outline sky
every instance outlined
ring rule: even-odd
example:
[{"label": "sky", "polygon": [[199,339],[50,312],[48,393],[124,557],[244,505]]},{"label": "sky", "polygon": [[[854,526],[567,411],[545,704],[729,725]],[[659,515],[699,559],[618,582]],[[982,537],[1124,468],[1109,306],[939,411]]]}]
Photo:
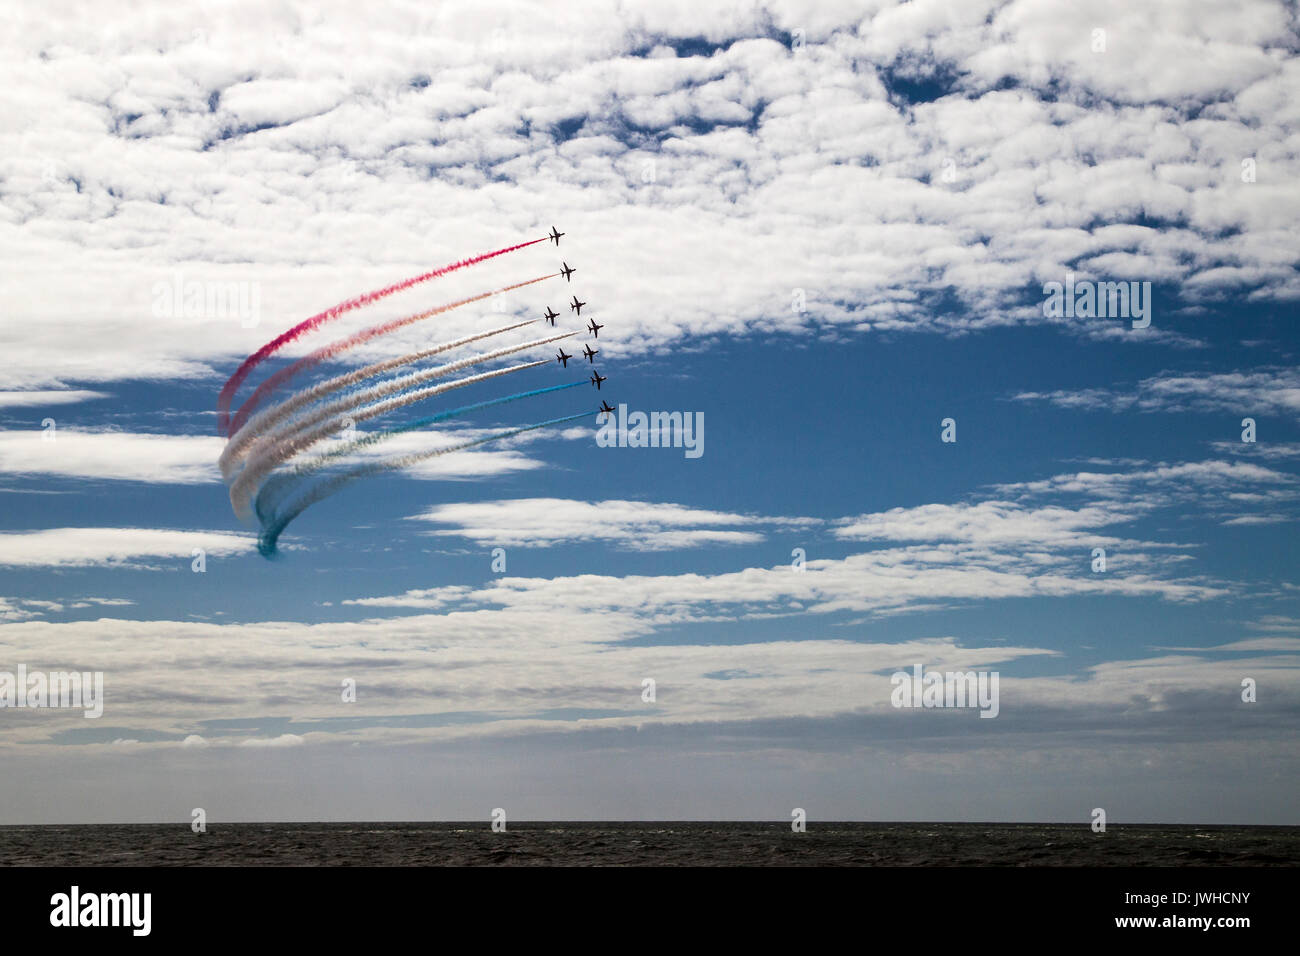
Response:
[{"label": "sky", "polygon": [[[71,708],[0,708],[0,824],[242,820],[484,820],[744,819],[1005,821],[1124,822],[1300,824],[1300,512],[1300,272],[1300,44],[1294,7],[1278,2],[657,3],[146,4],[15,4],[0,34],[0,672],[102,672],[102,717]],[[299,375],[261,408],[337,375],[507,325],[530,324],[366,379],[365,385],[572,331],[457,375],[547,361],[362,421],[333,420],[296,462],[334,450],[333,468],[371,470],[300,513],[267,558],[222,473],[218,393],[245,358],[295,325],[344,301],[468,258],[541,238],[554,226],[565,234],[426,281],[336,317],[260,363],[235,395],[236,410],[271,373],[364,329],[518,283],[539,280],[374,337]],[[999,709],[895,707],[893,674],[915,668],[998,676]],[[692,446],[630,447],[635,413],[678,413],[693,425]],[[1109,310],[1052,309],[1052,293],[1120,282],[1132,295]],[[346,443],[443,412],[566,383],[574,386],[468,412],[354,449]],[[460,449],[467,443],[571,415],[571,420]],[[602,399],[623,412],[603,433],[595,410]],[[289,488],[306,495],[328,478],[309,473]]]}]

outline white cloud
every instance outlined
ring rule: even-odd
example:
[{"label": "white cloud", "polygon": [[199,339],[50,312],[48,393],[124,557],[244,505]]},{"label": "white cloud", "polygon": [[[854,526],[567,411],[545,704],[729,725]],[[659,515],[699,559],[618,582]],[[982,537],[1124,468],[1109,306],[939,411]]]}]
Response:
[{"label": "white cloud", "polygon": [[193,549],[200,548],[210,557],[229,555],[255,549],[253,537],[223,532],[104,527],[100,528],[55,528],[28,532],[0,533],[0,565],[13,567],[106,566],[138,566],[140,562],[161,559],[183,561],[187,571]]},{"label": "white cloud", "polygon": [[1095,528],[1132,521],[1145,509],[1139,506],[1124,508],[1113,504],[1072,509],[1058,506],[1027,508],[1010,502],[982,501],[971,504],[932,504],[909,508],[896,508],[889,511],[842,520],[834,532],[837,537],[855,540],[918,541],[958,541],[1002,545],[1032,542],[1049,548],[1064,545],[1075,547],[1094,540]]},{"label": "white cloud", "polygon": [[1092,410],[1159,412],[1220,411],[1247,416],[1266,414],[1292,414],[1300,412],[1300,369],[1265,369],[1252,372],[1181,374],[1168,373],[1145,379],[1130,389],[1118,390],[1098,388],[1044,392],[1022,392],[1012,397],[1017,401],[1046,401],[1059,407]]},{"label": "white cloud", "polygon": [[21,621],[36,618],[44,615],[41,610],[33,609],[31,602],[22,600],[24,599],[0,597],[0,621]]},{"label": "white cloud", "polygon": [[[740,725],[777,719],[826,719],[837,716],[901,718],[890,704],[890,673],[920,663],[937,670],[1000,670],[1002,714],[1065,713],[1070,721],[1121,723],[1176,707],[1181,693],[1202,702],[1234,693],[1238,668],[1274,689],[1280,702],[1294,696],[1289,676],[1298,661],[1292,644],[1226,645],[1222,650],[1245,652],[1229,675],[1202,650],[1110,662],[1091,668],[1085,676],[1017,676],[1017,664],[1035,659],[1050,667],[1055,653],[1045,648],[998,643],[980,646],[941,636],[880,642],[813,638],[727,644],[627,645],[616,638],[638,624],[639,615],[557,601],[547,607],[508,607],[311,625],[283,622],[220,625],[167,620],[0,624],[0,653],[7,659],[38,661],[78,660],[106,673],[105,719],[134,741],[159,732],[170,736],[161,746],[294,747],[333,740],[385,742],[520,735],[544,731],[724,723]],[[51,743],[60,734],[66,747],[85,728],[81,715],[50,712],[48,719],[16,726],[0,743],[0,749]],[[337,726],[339,673],[357,676],[364,713],[344,707],[359,726]],[[249,727],[233,732],[203,727],[217,705],[238,702]],[[449,712],[475,714],[476,721],[408,722],[405,717]],[[640,701],[641,677],[655,675],[659,696],[653,708]],[[938,739],[970,729],[948,720],[927,730]],[[567,707],[597,716],[558,720],[541,716]]]},{"label": "white cloud", "polygon": [[167,484],[194,484],[220,481],[215,462],[223,444],[222,439],[212,436],[142,434],[110,431],[90,431],[58,427],[57,420],[53,434],[43,430],[18,430],[0,431],[0,473],[18,476],[35,475],[132,481]]},{"label": "white cloud", "polygon": [[[167,484],[201,484],[221,482],[217,462],[225,441],[215,436],[173,435],[78,429],[56,425],[52,438],[44,429],[0,431],[0,474],[131,481]],[[469,479],[541,468],[541,461],[526,454],[522,446],[546,438],[543,433],[532,433],[501,442],[490,449],[474,449],[449,453],[409,467],[403,473],[412,478],[436,480]],[[431,450],[493,434],[494,430],[464,428],[404,433],[367,448],[353,458],[359,461],[373,461]],[[339,446],[340,439],[323,442],[320,450],[329,451]],[[364,437],[368,432],[358,430],[357,437]]]},{"label": "white cloud", "polygon": [[811,519],[774,518],[697,509],[678,504],[612,500],[593,502],[552,498],[530,498],[439,505],[415,517],[419,520],[451,527],[428,532],[432,535],[466,537],[480,544],[525,547],[547,547],[563,543],[598,540],[633,549],[659,550],[717,544],[750,544],[764,540],[763,526],[805,526],[816,523]]},{"label": "white cloud", "polygon": [[304,737],[292,734],[284,734],[274,738],[250,738],[242,741],[240,745],[246,747],[287,747],[304,745]]},{"label": "white cloud", "polygon": [[1300,442],[1282,442],[1258,441],[1251,443],[1239,441],[1213,441],[1212,446],[1216,452],[1239,455],[1245,455],[1267,459],[1279,459],[1300,458]]},{"label": "white cloud", "polygon": [[[69,609],[82,609],[94,607],[117,607],[135,605],[134,601],[127,599],[110,599],[89,597],[71,600],[45,600],[25,598],[8,598],[0,597],[0,621],[16,621],[33,619],[43,617]],[[0,559],[0,566],[5,562]]]},{"label": "white cloud", "polygon": [[1285,523],[1297,520],[1297,515],[1277,514],[1254,514],[1252,515],[1242,515],[1225,519],[1222,523],[1226,526],[1240,526],[1265,525]]},{"label": "white cloud", "polygon": [[1084,495],[1129,507],[1166,506],[1178,502],[1209,501],[1212,495],[1227,493],[1234,487],[1253,487],[1272,484],[1284,489],[1297,483],[1294,476],[1247,462],[1212,461],[1159,464],[1129,472],[1080,472],[1057,475],[1044,479],[994,485],[996,492],[1022,496],[1059,495]]},{"label": "white cloud", "polygon": [[1228,652],[1300,652],[1300,637],[1269,637],[1245,639],[1222,645],[1203,648],[1185,647],[1164,648],[1167,650],[1197,653]]},{"label": "white cloud", "polygon": [[72,404],[110,397],[107,393],[89,390],[66,389],[62,390],[46,390],[0,391],[0,408],[21,408],[68,404]]},{"label": "white cloud", "polygon": [[[964,601],[1099,594],[1160,597],[1173,602],[1201,602],[1228,593],[1225,589],[1201,581],[1160,577],[1138,571],[1101,575],[1086,573],[1088,552],[1082,547],[1072,562],[1069,555],[1044,555],[966,544],[928,544],[877,550],[844,558],[807,561],[803,572],[786,565],[713,574],[675,574],[652,576],[584,575],[546,579],[505,577],[470,592],[437,588],[378,598],[358,599],[344,603],[383,608],[504,607],[523,612],[552,612],[564,607],[582,607],[593,613],[634,614],[636,626],[621,625],[626,636],[636,636],[655,625],[722,619],[927,608],[935,601]],[[1140,564],[1141,554],[1128,559]]]},{"label": "white cloud", "polygon": [[[1185,571],[1184,543],[1126,542],[1106,575],[1088,573],[1089,548],[1099,532],[1180,500],[1249,493],[1290,477],[1250,463],[1198,462],[1103,474],[1077,473],[1008,486],[1015,498],[894,510],[834,522],[837,537],[886,543],[863,554],[808,560],[802,572],[786,564],[724,572],[645,575],[579,574],[546,578],[494,577],[479,585],[446,585],[337,602],[385,616],[312,625],[277,622],[235,624],[114,620],[53,623],[15,618],[0,626],[0,655],[99,660],[113,675],[114,725],[169,733],[167,747],[197,735],[216,746],[235,740],[203,726],[213,704],[238,701],[247,712],[279,723],[243,729],[239,746],[291,746],[328,739],[389,742],[521,734],[588,727],[711,723],[889,713],[887,673],[923,660],[930,667],[983,668],[1056,652],[1036,646],[964,646],[952,638],[902,639],[888,644],[813,636],[733,644],[642,643],[633,639],[710,622],[785,621],[790,635],[842,624],[849,635],[865,623],[831,615],[889,616],[1000,600],[1107,595],[1191,604],[1244,595],[1240,585]],[[518,499],[432,509],[428,513],[475,540],[512,535],[521,542],[569,540],[573,527],[592,523],[603,540],[648,546],[661,534],[805,526],[811,519],[759,517],[658,503]],[[1179,695],[1219,693],[1223,671],[1205,659],[1213,648],[1140,661],[1116,661],[1094,668],[1088,677],[1004,677],[1003,695],[1020,707],[1090,715],[1157,714],[1179,706]],[[1274,615],[1257,621],[1265,634],[1216,649],[1255,656],[1235,663],[1271,681],[1294,665],[1293,621]],[[397,723],[334,727],[339,673],[357,676],[370,718],[392,717]],[[109,555],[98,540],[92,557],[63,545],[28,561],[118,560],[149,551],[145,541]],[[475,720],[403,726],[408,717],[425,713],[432,698],[440,710],[476,714]],[[639,703],[640,678],[653,673],[669,706],[646,713]],[[184,561],[194,540],[189,533],[136,531],[145,539],[158,534]],[[601,716],[556,720],[540,716],[567,708]],[[1091,499],[1070,508],[1043,499],[1075,494]],[[170,692],[177,668],[187,675],[184,691]],[[23,730],[23,739],[36,743],[51,729]],[[234,537],[229,549],[249,548],[252,541]]]},{"label": "white cloud", "polygon": [[[244,2],[216,14],[174,10],[163,18],[110,3],[72,18],[32,17],[3,40],[3,105],[15,121],[0,133],[0,299],[11,305],[1,320],[0,386],[26,388],[139,379],[208,378],[297,320],[368,288],[560,224],[593,307],[618,318],[609,356],[629,356],[692,336],[796,333],[811,326],[946,331],[1043,321],[1036,289],[1067,270],[1176,283],[1194,300],[1246,292],[1279,302],[1300,297],[1289,251],[1297,245],[1299,161],[1288,147],[1300,118],[1291,95],[1298,75],[1288,8],[1281,3],[1080,6],[1063,2],[786,7],[597,3],[576,16],[509,4],[392,5],[380,20],[341,8],[314,20]],[[155,286],[179,273],[185,281],[252,283],[261,293],[255,326],[215,315],[188,320],[157,314]],[[550,269],[551,255],[532,250],[401,301],[421,304]],[[932,102],[902,103],[890,93],[891,74],[953,76],[954,92]],[[677,56],[668,45],[684,27],[719,44],[709,55]],[[1081,335],[1116,336],[1119,327],[1088,319],[1065,326]],[[766,34],[799,29],[808,41],[797,53]],[[790,309],[791,287],[807,291],[808,311]],[[1256,182],[1241,182],[1242,157],[1258,162]],[[522,312],[546,302],[541,293],[513,300]],[[1156,320],[1144,339],[1179,337]],[[1099,22],[1107,32],[1105,53],[1090,48]],[[955,313],[936,307],[949,294],[963,306]],[[944,158],[954,161],[955,182],[942,180]],[[669,294],[673,310],[642,308]],[[408,344],[396,337],[367,354]],[[1145,215],[1160,228],[1130,225]]]},{"label": "white cloud", "polygon": [[1282,615],[1268,615],[1247,625],[1250,629],[1270,631],[1293,632],[1300,632],[1300,618],[1289,617]]}]

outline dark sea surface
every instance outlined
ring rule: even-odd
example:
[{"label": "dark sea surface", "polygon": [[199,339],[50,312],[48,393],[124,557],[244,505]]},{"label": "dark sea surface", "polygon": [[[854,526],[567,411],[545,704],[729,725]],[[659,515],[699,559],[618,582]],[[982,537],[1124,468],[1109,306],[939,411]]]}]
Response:
[{"label": "dark sea surface", "polygon": [[0,866],[96,866],[441,866],[551,865],[730,866],[1294,866],[1300,864],[1300,827],[1113,825],[1097,835],[1085,824],[808,823],[807,833],[793,834],[788,823],[678,822],[510,823],[506,833],[493,833],[486,822],[468,823],[215,823],[197,835],[185,824],[0,826]]}]

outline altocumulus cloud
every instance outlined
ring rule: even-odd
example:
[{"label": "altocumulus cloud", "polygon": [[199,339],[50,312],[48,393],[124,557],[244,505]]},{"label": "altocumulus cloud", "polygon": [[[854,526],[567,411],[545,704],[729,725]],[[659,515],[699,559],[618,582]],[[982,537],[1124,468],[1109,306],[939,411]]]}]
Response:
[{"label": "altocumulus cloud", "polygon": [[[1300,281],[1283,250],[1297,247],[1300,160],[1284,147],[1297,130],[1295,30],[1284,4],[1087,6],[1058,2],[974,2],[944,13],[934,4],[728,6],[709,10],[658,3],[596,4],[576,15],[504,4],[389,4],[382,14],[340,7],[307,22],[293,10],[243,2],[200,14],[101,4],[68,21],[19,6],[21,26],[1,40],[11,127],[0,135],[0,298],[21,307],[5,310],[0,388],[52,388],[78,382],[201,377],[266,340],[266,330],[371,286],[519,234],[541,232],[542,222],[499,209],[565,209],[575,251],[602,258],[589,292],[622,318],[620,347],[627,356],[698,334],[790,333],[811,327],[957,332],[986,326],[1044,321],[1036,288],[1066,272],[1178,282],[1188,298],[1234,292],[1282,303],[1300,295]],[[153,315],[151,289],[178,272],[186,280],[257,283],[264,294],[261,327]],[[1089,320],[1065,325],[1086,335],[1112,336],[1118,328]],[[668,293],[679,306],[668,312],[641,307]],[[1242,182],[1243,156],[1258,164],[1256,181]],[[1098,19],[1105,21],[1105,52],[1092,49]],[[792,286],[806,294],[806,311],[791,310]],[[672,274],[654,267],[672,249]]]},{"label": "altocumulus cloud", "polygon": [[165,558],[190,560],[193,550],[199,548],[211,555],[233,554],[253,550],[256,543],[248,536],[216,531],[193,531],[161,529],[104,527],[55,528],[29,532],[0,533],[0,565],[12,567],[38,567],[120,565],[138,566],[143,562]]},{"label": "altocumulus cloud", "polygon": [[415,517],[419,520],[449,527],[427,532],[432,535],[465,537],[477,542],[526,547],[546,547],[562,543],[597,540],[606,541],[631,549],[662,550],[713,544],[748,544],[764,540],[763,526],[800,527],[819,524],[815,519],[753,516],[687,507],[680,504],[616,500],[582,501],[550,497],[438,505]]}]

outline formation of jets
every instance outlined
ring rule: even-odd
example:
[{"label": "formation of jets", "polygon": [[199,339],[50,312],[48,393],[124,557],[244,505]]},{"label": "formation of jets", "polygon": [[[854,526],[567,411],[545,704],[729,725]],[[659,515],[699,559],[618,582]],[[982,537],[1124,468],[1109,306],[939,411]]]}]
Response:
[{"label": "formation of jets", "polygon": [[[603,383],[609,379],[593,368],[589,381],[599,390]],[[594,359],[600,353],[588,343],[584,345],[582,354],[594,367]],[[582,308],[588,303],[579,300],[575,294],[569,304],[570,310],[580,317]],[[561,346],[556,356],[556,361],[567,370],[567,362],[575,356],[566,353]],[[571,281],[572,274],[578,270],[569,266],[566,261],[562,261],[562,267],[559,274],[563,275],[567,283]],[[548,306],[543,314],[544,319],[553,327],[559,314]],[[605,326],[595,322],[594,318],[589,318],[587,328],[592,336],[598,338],[598,331]],[[547,237],[558,247],[560,238],[565,235],[553,225]],[[615,414],[615,409],[602,399],[598,414]]]}]

